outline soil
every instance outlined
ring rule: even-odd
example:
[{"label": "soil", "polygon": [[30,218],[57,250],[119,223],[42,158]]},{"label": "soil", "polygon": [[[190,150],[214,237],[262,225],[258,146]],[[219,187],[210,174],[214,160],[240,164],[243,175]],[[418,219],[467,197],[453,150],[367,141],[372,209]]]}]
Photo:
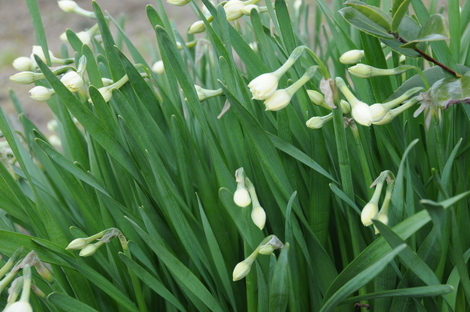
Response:
[{"label": "soil", "polygon": [[[43,131],[47,133],[46,123],[53,117],[46,103],[32,100],[29,96],[28,92],[33,85],[21,85],[11,82],[8,78],[18,72],[11,65],[13,60],[20,56],[30,56],[32,45],[36,44],[35,34],[25,0],[0,0],[0,106],[6,113],[12,123],[17,123],[16,113],[9,97],[9,89],[13,90],[20,100],[26,115]],[[108,12],[113,18],[118,19],[120,15],[124,14],[126,18],[125,29],[128,36],[139,49],[145,53],[148,44],[156,44],[155,33],[146,16],[146,6],[150,4],[157,8],[156,1],[148,0],[97,0],[103,12]],[[60,55],[60,50],[63,43],[58,37],[68,28],[76,32],[88,29],[94,25],[94,20],[75,14],[65,13],[58,6],[56,0],[37,0],[48,41],[49,48],[56,56]],[[172,6],[163,1],[169,17],[175,21],[183,21],[176,24],[176,28],[183,34],[192,23],[196,21],[196,17],[189,6],[181,7]],[[90,0],[74,0],[84,9],[92,11],[92,4]],[[148,63],[157,61],[148,56]]]}]

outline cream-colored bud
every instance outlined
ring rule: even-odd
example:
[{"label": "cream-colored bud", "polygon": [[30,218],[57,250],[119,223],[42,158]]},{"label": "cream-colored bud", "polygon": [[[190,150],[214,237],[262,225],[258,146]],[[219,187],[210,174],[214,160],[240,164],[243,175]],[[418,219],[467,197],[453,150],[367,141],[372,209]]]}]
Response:
[{"label": "cream-colored bud", "polygon": [[101,80],[103,84],[104,87],[108,86],[113,84],[115,82],[112,79],[108,78],[101,78]]},{"label": "cream-colored bud", "polygon": [[280,110],[284,108],[290,103],[292,96],[289,92],[286,91],[286,89],[279,89],[281,90],[276,90],[271,96],[264,101],[265,106],[267,111],[268,110],[275,111]]},{"label": "cream-colored bud", "polygon": [[167,4],[168,3],[175,6],[184,6],[192,1],[193,0],[167,0]]},{"label": "cream-colored bud", "polygon": [[9,79],[14,82],[22,84],[30,84],[34,82],[35,81],[45,78],[45,76],[44,75],[40,73],[36,73],[28,71],[23,71],[12,76],[11,75]]},{"label": "cream-colored bud", "polygon": [[277,90],[278,84],[278,78],[275,74],[271,73],[266,73],[257,77],[251,81],[248,85],[252,94],[253,99],[260,100],[264,100],[270,97]]},{"label": "cream-colored bud", "polygon": [[60,0],[62,1],[58,1],[58,5],[64,12],[69,13],[73,13],[78,6],[78,4],[74,1],[64,0]]},{"label": "cream-colored bud", "polygon": [[311,118],[306,122],[306,126],[309,128],[314,129],[321,129],[324,124],[324,122],[321,116],[316,116]]},{"label": "cream-colored bud", "polygon": [[357,77],[362,78],[368,78],[373,76],[371,75],[373,67],[371,66],[360,63],[356,65],[351,67],[348,69],[349,73]]},{"label": "cream-colored bud", "polygon": [[363,102],[358,101],[354,106],[351,112],[351,114],[355,121],[360,124],[366,126],[370,126],[372,122],[372,113],[369,105]]},{"label": "cream-colored bud", "polygon": [[323,103],[325,103],[325,99],[323,94],[317,91],[313,90],[307,90],[307,93],[310,99],[314,104],[319,106],[323,106]]},{"label": "cream-colored bud", "polygon": [[31,58],[23,56],[17,58],[13,61],[12,65],[16,70],[21,71],[30,71],[34,69],[34,65],[31,59]]},{"label": "cream-colored bud", "polygon": [[252,263],[253,262],[243,261],[239,263],[238,263],[234,269],[233,274],[233,281],[237,281],[242,279],[243,278],[250,272]]},{"label": "cream-colored bud", "polygon": [[204,32],[206,29],[206,27],[203,21],[201,20],[194,22],[190,27],[188,31],[188,34],[195,34]]},{"label": "cream-colored bud", "polygon": [[84,238],[79,238],[72,240],[69,244],[65,249],[68,250],[80,250],[87,246],[88,244],[87,240]]},{"label": "cream-colored bud", "polygon": [[[379,212],[376,217],[375,219],[376,219],[386,225],[388,225],[389,219],[387,214],[382,212]],[[374,224],[375,234],[379,234],[380,232]]]},{"label": "cream-colored bud", "polygon": [[80,90],[84,84],[82,77],[76,72],[74,71],[69,71],[60,79],[63,84],[72,92],[76,92]]},{"label": "cream-colored bud", "polygon": [[91,41],[91,37],[90,32],[86,31],[81,31],[76,34],[77,36],[83,44],[89,45]]},{"label": "cream-colored bud", "polygon": [[56,147],[61,147],[62,145],[61,141],[59,137],[57,135],[53,134],[48,137],[48,140],[50,144]]},{"label": "cream-colored bud", "polygon": [[98,90],[102,96],[105,101],[105,102],[109,102],[112,97],[112,94],[113,88],[109,87],[101,87],[103,88],[99,88]]},{"label": "cream-colored bud", "polygon": [[251,215],[252,220],[255,225],[261,230],[264,228],[266,221],[266,214],[264,210],[261,206],[255,206],[257,207],[253,207]]},{"label": "cream-colored bud", "polygon": [[364,226],[369,226],[374,223],[372,223],[372,218],[373,220],[376,216],[378,212],[378,208],[377,204],[370,202],[363,208],[363,209],[361,213],[361,222],[362,222]]},{"label": "cream-colored bud", "polygon": [[33,99],[37,101],[46,101],[50,99],[50,97],[56,92],[52,89],[49,89],[43,86],[37,86],[29,90],[30,96]]},{"label": "cream-colored bud", "polygon": [[5,308],[6,309],[2,311],[4,312],[33,312],[33,310],[29,302],[25,301],[17,301],[10,305]]},{"label": "cream-colored bud", "polygon": [[165,70],[164,69],[164,64],[162,60],[156,61],[153,65],[151,70],[155,73],[159,74],[163,74]]},{"label": "cream-colored bud", "polygon": [[226,12],[226,17],[228,21],[233,21],[238,19],[242,16],[243,16],[242,10],[245,6],[245,3],[241,1],[237,0],[229,0],[224,6],[225,14]]},{"label": "cream-colored bud", "polygon": [[341,56],[339,59],[339,61],[343,64],[355,64],[359,62],[364,56],[364,51],[362,50],[350,50],[341,55]]},{"label": "cream-colored bud", "polygon": [[377,103],[370,106],[370,110],[372,114],[372,122],[377,122],[381,120],[385,115],[388,111],[384,105],[380,103]]},{"label": "cream-colored bud", "polygon": [[251,198],[247,189],[239,183],[237,187],[237,189],[234,194],[233,199],[236,205],[240,207],[244,207],[248,206],[251,202]]},{"label": "cream-colored bud", "polygon": [[100,246],[104,244],[103,242],[99,241],[96,243],[87,245],[80,251],[79,256],[83,257],[87,257],[92,255],[97,251]]}]

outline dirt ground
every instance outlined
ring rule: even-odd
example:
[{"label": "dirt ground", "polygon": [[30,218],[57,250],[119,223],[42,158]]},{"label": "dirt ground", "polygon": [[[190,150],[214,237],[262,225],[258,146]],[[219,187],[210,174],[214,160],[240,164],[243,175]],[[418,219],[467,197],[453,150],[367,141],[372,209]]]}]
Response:
[{"label": "dirt ground", "polygon": [[[30,56],[32,45],[36,44],[34,31],[25,0],[0,0],[0,104],[12,122],[16,120],[16,114],[8,94],[11,88],[19,98],[25,110],[26,115],[43,131],[47,132],[45,125],[52,117],[47,104],[43,102],[36,102],[30,98],[28,92],[33,85],[20,85],[10,81],[9,77],[17,72],[11,65],[13,60],[18,56]],[[146,4],[151,4],[156,7],[156,0],[98,0],[101,9],[117,19],[123,12],[126,17],[126,32],[136,46],[145,50],[144,46],[149,42],[156,42],[154,33],[145,13]],[[94,20],[74,14],[65,13],[58,6],[56,0],[37,0],[48,40],[49,49],[58,56],[62,42],[59,37],[68,27],[76,32],[87,29],[94,25]],[[176,21],[184,21],[176,24],[179,31],[184,33],[191,23],[196,20],[195,15],[189,7],[177,7],[169,5],[163,1],[170,18]],[[81,7],[87,10],[92,10],[91,0],[75,0]],[[149,58],[148,62],[154,61]]]}]

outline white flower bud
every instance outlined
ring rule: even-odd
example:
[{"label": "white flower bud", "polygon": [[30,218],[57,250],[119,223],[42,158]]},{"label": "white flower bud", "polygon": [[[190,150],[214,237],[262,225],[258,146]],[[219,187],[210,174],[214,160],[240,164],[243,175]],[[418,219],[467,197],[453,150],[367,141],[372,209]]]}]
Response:
[{"label": "white flower bud", "polygon": [[28,71],[23,71],[12,76],[11,75],[9,79],[14,82],[22,84],[29,84],[33,83],[33,82],[44,78],[44,75],[40,73],[36,73]]},{"label": "white flower bud", "polygon": [[201,20],[194,22],[190,27],[188,31],[188,34],[195,34],[204,32],[206,29],[206,27],[203,21]]},{"label": "white flower bud", "polygon": [[316,116],[311,118],[306,122],[306,126],[309,128],[314,129],[321,129],[325,122],[321,116]]},{"label": "white flower bud", "polygon": [[286,91],[286,89],[279,89],[281,90],[276,90],[270,97],[266,99],[264,103],[266,107],[266,110],[276,111],[284,108],[290,103],[292,96],[289,92]]},{"label": "white flower bud", "polygon": [[251,81],[248,85],[253,96],[253,99],[260,100],[264,100],[271,96],[277,89],[278,85],[278,77],[272,73],[266,73],[257,77]]},{"label": "white flower bud", "polygon": [[[42,47],[37,45],[33,45],[32,49],[31,60],[34,60],[34,55],[36,55],[44,62],[46,62],[46,60]],[[49,55],[51,56],[52,54],[49,50]]]},{"label": "white flower bud", "polygon": [[[376,219],[386,225],[388,225],[389,219],[387,214],[382,212],[379,212],[376,217],[375,219]],[[375,234],[379,234],[380,232],[374,224]]]},{"label": "white flower bud", "polygon": [[46,101],[50,99],[50,97],[56,92],[52,89],[49,89],[43,86],[37,86],[29,90],[30,96],[33,99],[37,101]]},{"label": "white flower bud", "polygon": [[101,87],[103,88],[99,88],[98,90],[102,96],[105,101],[105,102],[109,102],[112,97],[112,94],[113,88],[107,87]]},{"label": "white flower bud", "polygon": [[69,71],[60,79],[63,84],[72,92],[76,92],[80,90],[80,89],[84,84],[82,77],[76,72],[74,71]]},{"label": "white flower bud", "polygon": [[229,0],[224,6],[225,14],[226,12],[226,17],[228,21],[233,21],[238,19],[242,16],[243,16],[242,10],[245,6],[245,3],[241,1],[237,0]]},{"label": "white flower bud", "polygon": [[78,4],[74,1],[64,0],[60,0],[62,1],[58,1],[58,5],[64,12],[69,13],[73,13],[78,6]]},{"label": "white flower bud", "polygon": [[183,6],[191,2],[193,0],[167,0],[167,4],[168,3],[175,6]]},{"label": "white flower bud", "polygon": [[253,207],[251,215],[252,220],[255,225],[261,230],[264,228],[266,221],[266,214],[264,210],[261,206],[255,206],[257,207]]},{"label": "white flower bud", "polygon": [[359,62],[364,56],[364,51],[362,50],[350,50],[341,55],[341,56],[339,59],[339,61],[343,64],[355,64]]},{"label": "white flower bud", "polygon": [[321,93],[317,91],[313,90],[307,90],[307,93],[310,99],[315,105],[322,106],[325,101],[324,95]]},{"label": "white flower bud", "polygon": [[251,202],[251,198],[247,189],[239,183],[237,187],[237,189],[234,194],[233,199],[236,205],[240,207],[244,207],[248,206]]},{"label": "white flower bud", "polygon": [[80,250],[87,246],[88,244],[87,240],[84,238],[79,238],[72,240],[69,244],[65,249],[68,250]]},{"label": "white flower bud", "polygon": [[97,251],[100,246],[104,244],[103,242],[99,241],[96,243],[87,245],[80,251],[79,256],[83,257],[87,257],[92,255]]},{"label": "white flower bud", "polygon": [[158,60],[160,61],[155,62],[152,66],[151,70],[155,73],[159,74],[163,74],[164,72],[164,65],[162,60]]},{"label": "white flower bud", "polygon": [[89,44],[91,41],[91,36],[89,32],[87,31],[81,31],[76,34],[77,36],[83,44],[89,45]]},{"label": "white flower bud", "polygon": [[33,310],[29,302],[25,301],[17,301],[5,308],[6,309],[2,311],[4,312],[33,312]]},{"label": "white flower bud", "polygon": [[362,222],[364,226],[369,226],[374,223],[372,223],[372,218],[373,220],[376,216],[378,212],[378,208],[377,204],[370,202],[363,208],[363,209],[361,213],[361,222]]},{"label": "white flower bud", "polygon": [[363,102],[358,101],[354,106],[351,112],[351,114],[355,121],[360,124],[366,126],[370,126],[372,122],[373,116],[372,118],[372,113],[369,105]]},{"label": "white flower bud", "polygon": [[233,281],[237,281],[243,278],[250,272],[253,261],[248,261],[248,259],[247,259],[243,261],[239,263],[238,263],[234,269],[233,274]]},{"label": "white flower bud", "polygon": [[380,103],[377,103],[370,106],[370,110],[372,115],[372,122],[377,122],[381,120],[385,115],[388,111],[384,105]]},{"label": "white flower bud", "polygon": [[22,56],[15,59],[12,64],[15,69],[19,71],[29,71],[33,69],[34,68],[33,63],[29,57]]}]

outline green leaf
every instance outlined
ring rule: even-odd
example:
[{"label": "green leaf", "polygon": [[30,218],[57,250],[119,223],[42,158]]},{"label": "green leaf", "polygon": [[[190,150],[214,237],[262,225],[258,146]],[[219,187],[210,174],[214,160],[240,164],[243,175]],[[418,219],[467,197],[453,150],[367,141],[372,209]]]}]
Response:
[{"label": "green leaf", "polygon": [[421,42],[444,40],[448,39],[449,34],[444,22],[443,16],[439,14],[435,14],[429,18],[424,26],[420,30],[416,38],[401,46],[403,48],[416,48],[417,44]]},{"label": "green leaf", "polygon": [[395,32],[399,29],[399,26],[406,12],[411,1],[412,0],[396,0],[393,2],[392,15],[393,13],[392,22],[392,31]]},{"label": "green leaf", "polygon": [[99,312],[88,305],[80,301],[65,294],[61,293],[52,293],[47,297],[48,301],[49,301],[57,307],[65,311],[72,312]]},{"label": "green leaf", "polygon": [[351,0],[344,3],[344,5],[348,5],[348,6],[352,7],[361,13],[373,22],[374,22],[381,27],[387,32],[391,30],[391,26],[392,20],[390,16],[384,11],[377,7],[367,4],[361,1]]},{"label": "green leaf", "polygon": [[346,299],[341,302],[342,304],[359,302],[360,301],[375,299],[389,297],[426,297],[439,296],[451,293],[456,289],[451,285],[435,285],[433,286],[427,286],[397,289],[379,292],[358,296],[353,297]]},{"label": "green leaf", "polygon": [[119,253],[121,260],[135,273],[138,278],[142,280],[143,283],[150,287],[153,291],[173,305],[175,307],[181,311],[187,311],[181,304],[175,296],[159,281],[148,272],[129,257],[122,253]]},{"label": "green leaf", "polygon": [[271,282],[269,300],[269,312],[282,312],[286,310],[289,298],[288,294],[289,290],[293,285],[290,285],[289,260],[288,255],[290,244],[286,243],[281,251],[279,258],[276,264]]},{"label": "green leaf", "polygon": [[[414,39],[418,38],[418,35],[421,29],[421,27],[417,24],[415,20],[408,16],[404,16],[400,24],[397,32],[400,36],[402,38],[408,42]],[[393,40],[387,39],[381,39],[382,41],[395,51],[401,54],[403,54],[409,57],[420,57],[419,53],[411,49],[407,49],[400,47],[403,43],[399,41],[394,38]]]},{"label": "green leaf", "polygon": [[394,249],[364,270],[352,278],[348,281],[341,287],[324,303],[320,312],[324,312],[331,311],[335,307],[346,297],[369,282],[371,280],[386,267],[392,259],[404,249],[406,248],[406,244],[402,244]]},{"label": "green leaf", "polygon": [[393,35],[389,34],[388,31],[390,27],[387,29],[378,24],[354,8],[350,7],[340,9],[339,13],[342,14],[343,18],[351,24],[362,31],[374,36],[384,39],[394,39]]}]

